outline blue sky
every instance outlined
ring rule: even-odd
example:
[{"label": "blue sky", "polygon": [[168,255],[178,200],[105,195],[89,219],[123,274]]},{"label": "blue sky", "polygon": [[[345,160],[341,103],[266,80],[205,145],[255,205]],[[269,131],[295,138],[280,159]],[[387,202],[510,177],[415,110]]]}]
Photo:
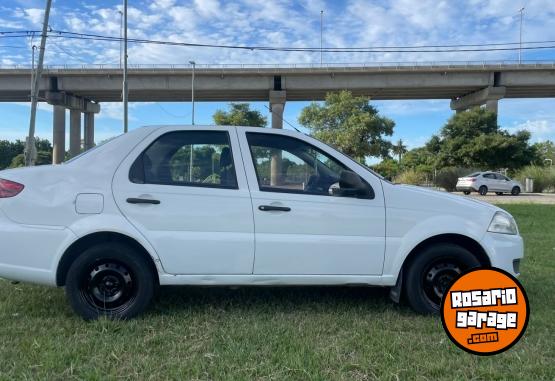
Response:
[{"label": "blue sky", "polygon": [[[509,42],[518,42],[518,8],[525,6],[523,41],[555,40],[555,0],[479,0],[453,1],[423,0],[354,0],[342,1],[242,0],[230,2],[219,0],[180,1],[176,0],[129,1],[129,37],[204,43],[292,46],[300,47],[319,46],[319,32],[320,10],[324,10],[324,46],[334,47]],[[143,45],[130,47],[129,60],[130,64],[183,64],[193,59],[199,64],[223,63],[230,64],[253,63],[318,63],[320,54],[285,52],[256,52]],[[447,100],[428,100],[424,101],[373,101],[382,114],[391,118],[397,123],[392,141],[401,138],[412,148],[423,144],[432,134],[436,133],[452,114]],[[121,1],[54,0],[50,26],[54,29],[119,36]],[[510,131],[525,129],[531,131],[533,141],[555,140],[555,99],[504,99],[499,104],[499,124]],[[47,45],[45,64],[119,63],[119,44],[56,39],[51,39]],[[324,61],[330,63],[405,62],[472,60],[515,60],[518,52],[492,52],[488,53],[436,53],[324,54]],[[191,117],[191,105],[187,103],[153,103],[130,104],[130,128],[151,124],[189,124]],[[44,0],[3,0],[0,6],[0,30],[40,29]],[[29,105],[24,103],[0,103],[0,139],[24,139],[28,129]],[[23,39],[0,39],[0,66],[7,67],[17,64],[30,64],[31,41]],[[101,112],[96,119],[96,142],[121,132],[121,103],[103,103]],[[37,136],[51,139],[52,110],[49,105],[40,105],[37,119]],[[210,124],[213,111],[226,107],[226,103],[196,103],[196,124]],[[287,102],[284,119],[298,127],[297,117],[306,102]],[[555,50],[524,51],[523,60],[555,60]],[[265,102],[252,103],[253,107],[269,117]]]}]

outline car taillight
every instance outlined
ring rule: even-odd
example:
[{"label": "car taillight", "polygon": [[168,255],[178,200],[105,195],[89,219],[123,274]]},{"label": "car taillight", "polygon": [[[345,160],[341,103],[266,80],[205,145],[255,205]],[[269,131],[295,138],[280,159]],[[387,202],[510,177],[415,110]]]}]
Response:
[{"label": "car taillight", "polygon": [[24,188],[24,185],[23,185],[19,183],[8,180],[2,179],[0,179],[0,198],[6,198],[13,197],[20,193]]},{"label": "car taillight", "polygon": [[471,177],[470,182],[475,182],[476,180],[476,178],[472,178]]}]

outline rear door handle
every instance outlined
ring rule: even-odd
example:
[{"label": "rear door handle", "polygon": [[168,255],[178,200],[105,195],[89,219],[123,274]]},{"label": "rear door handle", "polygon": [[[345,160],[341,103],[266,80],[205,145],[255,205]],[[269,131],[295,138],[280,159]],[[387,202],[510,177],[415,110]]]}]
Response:
[{"label": "rear door handle", "polygon": [[136,204],[156,204],[156,205],[160,204],[160,201],[158,200],[153,199],[135,198],[127,198],[127,203]]},{"label": "rear door handle", "polygon": [[287,212],[291,211],[291,208],[289,207],[278,206],[270,205],[261,205],[257,208],[262,211],[280,211]]}]

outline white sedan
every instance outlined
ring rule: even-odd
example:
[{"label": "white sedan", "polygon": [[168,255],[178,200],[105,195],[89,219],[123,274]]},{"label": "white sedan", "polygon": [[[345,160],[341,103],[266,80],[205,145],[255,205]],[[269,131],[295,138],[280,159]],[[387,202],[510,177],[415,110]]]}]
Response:
[{"label": "white sedan", "polygon": [[522,186],[519,182],[511,179],[499,173],[493,172],[476,172],[458,179],[456,186],[456,190],[461,191],[466,195],[470,194],[473,191],[477,192],[484,197],[489,191],[493,191],[498,195],[502,195],[505,193],[509,193],[514,196],[518,196],[521,192]]},{"label": "white sedan", "polygon": [[495,206],[442,192],[391,183],[355,161],[311,137],[289,131],[243,127],[201,126],[158,126],[138,129],[105,143],[62,165],[0,171],[0,278],[64,287],[72,308],[86,320],[104,316],[126,320],[146,310],[158,286],[171,285],[367,285],[391,287],[395,301],[403,294],[418,313],[437,313],[446,287],[462,272],[478,266],[496,266],[517,276],[524,246],[513,217]]}]

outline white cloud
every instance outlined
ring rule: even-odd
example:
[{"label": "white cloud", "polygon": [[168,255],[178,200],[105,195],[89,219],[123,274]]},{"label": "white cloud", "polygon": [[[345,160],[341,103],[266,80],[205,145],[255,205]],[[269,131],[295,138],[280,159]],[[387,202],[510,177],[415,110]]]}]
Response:
[{"label": "white cloud", "polygon": [[528,120],[513,127],[507,128],[508,131],[513,133],[520,130],[524,130],[528,131],[532,134],[534,138],[540,138],[551,137],[555,136],[555,118],[550,120],[545,119],[541,120]]},{"label": "white cloud", "polygon": [[218,17],[222,15],[221,10],[222,10],[220,4],[218,0],[194,0],[195,6],[201,16],[208,18],[213,17]]},{"label": "white cloud", "polygon": [[30,22],[33,24],[41,24],[43,23],[44,13],[44,9],[34,8],[27,8],[29,9],[24,9],[25,18]]}]

